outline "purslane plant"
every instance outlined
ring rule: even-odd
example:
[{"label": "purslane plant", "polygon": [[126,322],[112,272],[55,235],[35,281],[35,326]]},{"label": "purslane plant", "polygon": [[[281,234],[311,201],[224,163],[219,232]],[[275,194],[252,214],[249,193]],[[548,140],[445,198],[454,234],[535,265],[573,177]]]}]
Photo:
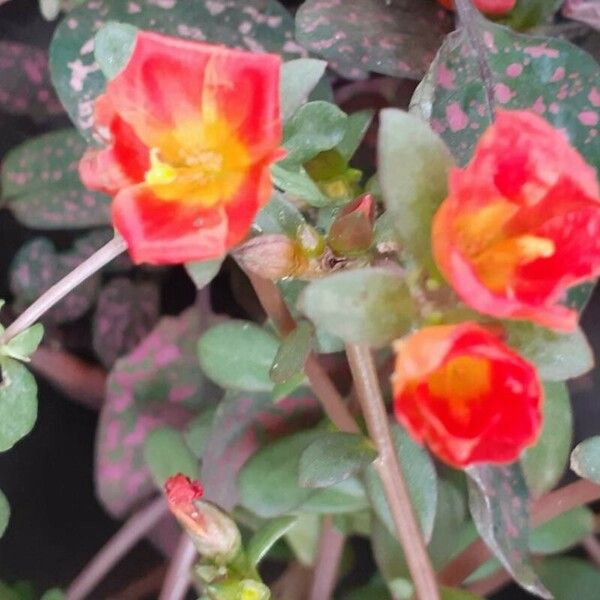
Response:
[{"label": "purslane plant", "polygon": [[[490,580],[474,573],[489,549],[511,578],[538,597],[562,597],[549,561],[534,565],[530,555],[559,553],[594,534],[593,514],[582,505],[600,498],[596,444],[588,440],[573,453],[573,469],[587,479],[544,496],[559,482],[570,447],[571,413],[564,380],[591,369],[591,353],[577,324],[582,304],[572,301],[600,273],[598,163],[594,144],[600,99],[600,68],[582,84],[570,61],[558,62],[570,47],[517,37],[506,53],[525,47],[526,61],[504,64],[501,75],[494,71],[494,57],[509,31],[482,19],[468,1],[459,0],[457,10],[469,19],[440,51],[412,101],[420,117],[391,107],[379,114],[377,169],[370,179],[353,164],[373,114],[347,114],[332,103],[322,61],[306,58],[281,62],[293,44],[285,35],[280,49],[252,41],[250,21],[218,27],[241,35],[247,50],[191,39],[182,25],[170,35],[145,30],[144,11],[130,23],[89,24],[97,63],[81,80],[54,78],[66,108],[77,107],[76,123],[92,144],[77,161],[82,183],[90,190],[108,195],[115,237],[47,291],[1,333],[0,449],[8,449],[34,425],[35,384],[23,364],[39,345],[42,328],[33,324],[81,283],[126,251],[135,265],[185,265],[200,290],[206,287],[230,254],[249,282],[241,298],[256,296],[267,319],[263,326],[233,320],[216,324],[204,289],[197,305],[150,334],[111,368],[99,431],[97,483],[102,500],[117,517],[159,491],[162,496],[133,517],[69,588],[67,598],[85,598],[108,568],[170,509],[183,531],[159,598],[179,600],[193,582],[204,600],[264,599],[289,596],[264,582],[260,562],[272,557],[311,565],[314,575],[304,596],[319,600],[332,596],[346,536],[369,537],[380,575],[354,594],[362,598],[470,599],[495,588],[499,564],[489,565]],[[493,76],[516,80],[572,81],[552,102],[502,106],[521,94]],[[65,71],[71,39],[97,6],[76,8],[54,40],[53,68]],[[523,2],[481,2],[473,4],[485,14],[507,19],[523,10]],[[552,120],[578,94],[584,103],[575,119]],[[275,30],[286,18],[234,8]],[[469,68],[479,75],[477,90],[457,91],[458,81]],[[226,4],[206,2],[207,14],[220,19]],[[557,532],[570,527],[579,532],[565,542]],[[352,35],[358,19],[349,17],[343,37]],[[325,55],[335,44],[329,38],[320,43]],[[19,413],[19,398],[28,401],[29,413]],[[101,88],[89,82],[101,72]],[[110,314],[102,332],[110,337]],[[205,378],[227,391],[221,395]]]}]

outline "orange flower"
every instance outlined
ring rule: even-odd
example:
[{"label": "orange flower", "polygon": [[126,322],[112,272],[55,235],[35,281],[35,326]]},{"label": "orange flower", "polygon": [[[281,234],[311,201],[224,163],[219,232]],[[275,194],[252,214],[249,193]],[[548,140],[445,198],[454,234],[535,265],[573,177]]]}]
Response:
[{"label": "orange flower", "polygon": [[600,273],[600,199],[595,170],[587,164],[561,133],[532,112],[498,112],[496,121],[480,139],[470,163],[462,170],[454,169],[450,177],[450,191],[434,218],[432,236],[433,249],[438,266],[464,302],[480,312],[502,318],[528,319],[546,327],[568,331],[576,327],[577,313],[559,304],[569,287],[595,277]]},{"label": "orange flower", "polygon": [[80,163],[80,176],[87,187],[113,195],[113,223],[126,241],[134,261],[157,264],[176,263],[220,257],[246,236],[258,209],[268,201],[271,191],[270,164],[282,155],[278,149],[282,135],[279,102],[280,57],[272,54],[257,54],[143,32],[138,34],[133,53],[125,69],[109,82],[106,91],[96,102],[96,123],[98,132],[108,141],[105,149],[88,151]]},{"label": "orange flower", "polygon": [[[517,0],[474,0],[474,5],[481,11],[490,15],[501,15],[506,13],[513,9],[516,4]],[[454,0],[438,0],[441,5],[450,10],[454,10]]]},{"label": "orange flower", "polygon": [[494,335],[472,322],[459,325],[428,327],[395,344],[396,362],[392,380],[395,416],[418,443],[425,443],[442,460],[455,467],[465,467],[477,462],[508,463],[517,459],[523,449],[535,441],[540,431],[542,390],[534,367],[505,345]]}]

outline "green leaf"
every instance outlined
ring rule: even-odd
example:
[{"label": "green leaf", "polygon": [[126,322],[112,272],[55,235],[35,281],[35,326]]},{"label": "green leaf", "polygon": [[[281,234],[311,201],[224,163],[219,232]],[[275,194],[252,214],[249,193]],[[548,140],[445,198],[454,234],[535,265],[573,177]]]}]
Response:
[{"label": "green leaf", "polygon": [[218,258],[220,259],[188,262],[184,266],[188,274],[194,283],[197,289],[201,289],[208,285],[218,273],[220,269],[224,259]]},{"label": "green leaf", "polygon": [[[391,581],[401,579],[410,579],[410,573],[406,561],[404,552],[396,537],[389,530],[379,519],[373,519],[370,537],[373,554],[378,571],[389,584]],[[408,598],[413,595],[409,593]]]},{"label": "green leaf", "polygon": [[530,535],[529,544],[530,551],[535,554],[551,554],[563,552],[576,545],[584,538],[593,533],[595,521],[593,512],[588,507],[577,507],[534,529]]},{"label": "green leaf", "polygon": [[377,453],[368,440],[361,435],[341,432],[330,432],[324,434],[305,449],[300,458],[299,469],[299,481],[301,486],[311,488],[319,488],[331,486],[344,480],[360,472],[375,460]]},{"label": "green leaf", "polygon": [[469,506],[473,520],[482,539],[519,585],[528,591],[543,598],[552,597],[543,585],[532,567],[528,550],[528,534],[529,528],[528,495],[525,480],[518,465],[502,466],[480,465],[466,469],[469,487]]},{"label": "green leaf", "polygon": [[351,5],[347,5],[341,0],[306,0],[296,12],[296,39],[306,48],[329,59],[349,77],[353,79],[369,70],[397,77],[421,78],[446,33],[452,29],[451,16],[431,0],[382,2],[375,0],[353,0]]},{"label": "green leaf", "polygon": [[[586,113],[598,111],[591,101],[591,90],[600,88],[600,70],[595,60],[580,48],[562,39],[520,35],[509,29],[482,19],[476,25],[481,31],[488,51],[483,58],[487,61],[495,84],[497,109],[533,109],[551,124],[565,132],[571,142],[593,166],[600,168],[600,137],[593,134],[597,124],[585,118]],[[470,48],[469,43],[459,32],[449,36],[439,52],[436,71],[438,83],[441,72],[445,75],[436,87],[431,118],[432,122],[460,164],[466,163],[472,154],[476,142],[491,122],[492,116],[487,109],[483,82],[479,74],[479,58]]]},{"label": "green leaf", "polygon": [[40,600],[66,600],[66,596],[61,590],[57,588],[52,589],[47,591],[41,596]]},{"label": "green leaf", "polygon": [[256,217],[254,224],[255,229],[260,233],[273,234],[284,234],[291,238],[295,237],[299,227],[305,224],[306,222],[300,211],[280,194],[275,192],[266,206],[263,207]]},{"label": "green leaf", "polygon": [[0,538],[4,535],[9,521],[11,511],[10,506],[6,497],[0,489]]},{"label": "green leaf", "polygon": [[347,115],[335,105],[324,101],[314,101],[301,106],[286,124],[284,128],[284,146],[288,152],[287,156],[280,162],[281,166],[291,167],[301,165],[321,152],[333,148],[342,141],[346,132],[347,122]]},{"label": "green leaf", "polygon": [[589,438],[577,445],[571,454],[570,465],[571,469],[581,477],[589,480],[600,485],[600,436],[595,436]]},{"label": "green leaf", "polygon": [[527,29],[543,23],[551,18],[558,10],[563,2],[563,0],[517,0],[515,6],[507,15],[503,15],[498,21],[519,30]]},{"label": "green leaf", "polygon": [[319,489],[302,504],[299,510],[304,512],[331,515],[349,513],[353,513],[367,509],[370,505],[364,487],[358,479],[354,478],[349,478],[327,488]]},{"label": "green leaf", "polygon": [[1,360],[2,382],[0,386],[0,453],[9,450],[16,443],[30,432],[34,425],[37,417],[37,387],[35,379],[27,369],[20,363],[9,358]]},{"label": "green leaf", "polygon": [[386,109],[380,112],[380,124],[378,146],[378,176],[387,210],[392,217],[402,245],[416,261],[432,269],[431,246],[431,221],[439,205],[446,196],[448,171],[452,164],[452,159],[443,141],[432,131],[428,125],[416,117],[397,109]]},{"label": "green leaf", "polygon": [[[437,503],[437,476],[430,456],[422,447],[418,445],[398,426],[394,424],[392,430],[398,457],[408,486],[409,492],[425,537],[429,541],[432,533]],[[367,491],[375,512],[380,520],[387,526],[389,532],[395,536],[395,529],[380,480],[372,464],[366,471],[366,483]]]},{"label": "green leaf", "polygon": [[287,121],[308,98],[310,94],[324,74],[328,62],[312,58],[301,58],[285,62],[282,66],[280,77],[280,99],[281,113],[284,121]]},{"label": "green leaf", "polygon": [[313,430],[298,433],[288,436],[262,448],[245,464],[240,473],[239,484],[242,505],[257,515],[264,518],[272,518],[291,512],[308,500],[311,495],[315,494],[315,490],[300,487],[298,483],[298,474],[300,457],[305,448],[323,434],[319,431]]},{"label": "green leaf", "polygon": [[12,338],[7,344],[0,348],[0,354],[11,357],[18,360],[27,360],[35,351],[38,347],[44,335],[44,328],[41,324],[37,323]]},{"label": "green leaf", "polygon": [[468,514],[465,495],[457,486],[445,479],[438,478],[438,493],[437,504],[432,536],[427,549],[435,569],[439,569],[456,553],[456,542],[465,524]]},{"label": "green leaf", "polygon": [[441,594],[442,600],[486,600],[480,596],[471,593],[465,590],[460,589],[443,587],[441,590]]},{"label": "green leaf", "polygon": [[302,167],[284,166],[279,163],[271,166],[271,173],[274,185],[282,191],[292,196],[300,199],[315,207],[322,207],[331,204],[331,200],[321,192],[316,184]]},{"label": "green leaf", "polygon": [[312,348],[314,333],[314,329],[312,325],[306,321],[300,321],[295,329],[283,339],[278,349],[270,371],[270,377],[273,382],[277,384],[282,384],[299,374],[303,372],[305,361]]},{"label": "green leaf", "polygon": [[113,21],[127,23],[142,30],[156,31],[167,35],[225,45],[231,47],[279,53],[288,59],[306,56],[306,51],[293,41],[294,22],[288,11],[276,0],[245,0],[243,4],[214,1],[200,2],[196,0],[171,0],[144,3],[142,10],[131,10],[132,4],[123,0],[98,0],[74,9],[57,27],[50,49],[50,69],[54,85],[60,98],[73,121],[89,141],[93,141],[93,128],[94,122],[91,103],[105,89],[106,81],[105,76],[95,62],[95,56],[91,49],[95,33],[103,24]]},{"label": "green leaf", "polygon": [[360,145],[371,124],[375,112],[371,110],[362,110],[348,115],[345,134],[343,138],[336,147],[337,150],[347,162],[350,160]]},{"label": "green leaf", "polygon": [[181,473],[193,479],[198,479],[199,467],[198,461],[186,443],[181,433],[173,428],[164,426],[153,430],[146,438],[143,449],[144,459],[149,468],[156,485],[161,488],[169,477]]},{"label": "green leaf", "polygon": [[274,385],[272,392],[272,400],[275,402],[293,393],[300,388],[305,385],[306,379],[305,374],[300,372],[296,374],[289,379],[282,383]]},{"label": "green leaf", "polygon": [[67,229],[91,227],[110,223],[110,198],[106,195],[89,191],[81,183],[78,173],[78,164],[86,148],[85,142],[75,129],[65,129],[46,134],[27,141],[11,151],[3,161],[1,171],[2,197],[7,201],[7,205],[18,221],[31,228],[44,229]]},{"label": "green leaf", "polygon": [[363,268],[333,274],[323,279],[310,283],[300,295],[299,308],[316,326],[351,343],[364,342],[374,345],[383,345],[407,333],[411,325],[414,309],[407,286],[400,275],[382,268]]},{"label": "green leaf", "polygon": [[542,431],[536,444],[532,447],[526,449],[521,458],[521,464],[528,487],[532,495],[536,497],[551,490],[559,481],[563,474],[567,465],[573,434],[573,418],[568,389],[564,383],[544,383],[544,389],[543,422]]},{"label": "green leaf", "polygon": [[294,552],[299,562],[306,566],[312,566],[316,557],[319,536],[321,527],[320,526],[321,518],[317,515],[300,513],[295,523],[288,531],[285,537],[287,542]]},{"label": "green leaf", "polygon": [[250,565],[256,567],[260,562],[264,558],[275,543],[288,532],[291,527],[296,523],[298,517],[292,516],[285,516],[270,521],[253,535],[248,544],[246,553]]},{"label": "green leaf", "polygon": [[197,458],[201,458],[204,452],[205,447],[211,433],[213,423],[215,418],[216,408],[210,408],[203,411],[188,424],[184,433],[183,433],[186,444]]},{"label": "green leaf", "polygon": [[564,334],[550,330],[525,322],[511,322],[506,324],[509,345],[515,348],[528,360],[534,363],[542,380],[549,381],[560,381],[581,376],[593,368],[594,364],[593,352],[581,328],[577,328],[574,332]]},{"label": "green leaf", "polygon": [[268,375],[278,350],[279,344],[278,340],[262,328],[250,322],[234,320],[213,326],[198,340],[198,354],[201,366],[206,375],[221,386],[227,388],[255,391],[271,391],[273,384]]},{"label": "green leaf", "polygon": [[110,80],[117,76],[127,65],[133,51],[137,34],[139,30],[135,27],[126,23],[108,22],[98,30],[94,39],[94,54],[96,61],[105,77]]},{"label": "green leaf", "polygon": [[580,559],[568,557],[554,557],[541,560],[538,567],[541,577],[548,588],[554,595],[555,600],[597,600],[600,587],[600,570],[586,561]]}]

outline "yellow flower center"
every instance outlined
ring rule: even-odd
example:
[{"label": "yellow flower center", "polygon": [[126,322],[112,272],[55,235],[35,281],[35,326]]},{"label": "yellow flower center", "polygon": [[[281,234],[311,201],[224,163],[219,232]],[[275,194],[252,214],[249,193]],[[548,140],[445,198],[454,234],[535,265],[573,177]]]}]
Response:
[{"label": "yellow flower center", "polygon": [[208,119],[193,122],[182,125],[168,132],[160,139],[159,144],[150,150],[150,167],[145,175],[145,180],[157,196],[163,200],[196,203],[208,208],[228,200],[233,196],[243,181],[251,162],[248,150],[231,125],[222,119],[209,115]]},{"label": "yellow flower center", "polygon": [[526,234],[507,237],[503,228],[519,209],[507,201],[497,201],[472,214],[457,218],[456,225],[459,245],[464,254],[469,257],[480,280],[491,290],[496,292],[505,291],[511,287],[511,281],[518,267],[542,258],[548,258],[554,254],[555,246],[552,239]]},{"label": "yellow flower center", "polygon": [[450,408],[458,420],[465,422],[469,420],[473,403],[481,399],[491,391],[491,370],[489,361],[481,357],[467,356],[460,356],[450,360],[443,366],[431,374],[428,379],[428,386],[430,394],[438,398],[447,400]]}]

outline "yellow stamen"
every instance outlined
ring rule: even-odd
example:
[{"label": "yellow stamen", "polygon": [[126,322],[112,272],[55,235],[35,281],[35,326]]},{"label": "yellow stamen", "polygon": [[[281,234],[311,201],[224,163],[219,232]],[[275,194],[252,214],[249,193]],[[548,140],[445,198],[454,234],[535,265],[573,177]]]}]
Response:
[{"label": "yellow stamen", "polygon": [[539,258],[547,258],[553,255],[555,251],[555,246],[553,241],[549,239],[530,235],[524,235],[516,239],[519,254],[520,262],[525,263],[530,262]]},{"label": "yellow stamen", "polygon": [[151,168],[145,173],[145,181],[150,185],[166,185],[172,183],[177,178],[177,172],[175,168],[169,164],[162,161],[159,157],[159,148],[152,148],[150,154]]}]

